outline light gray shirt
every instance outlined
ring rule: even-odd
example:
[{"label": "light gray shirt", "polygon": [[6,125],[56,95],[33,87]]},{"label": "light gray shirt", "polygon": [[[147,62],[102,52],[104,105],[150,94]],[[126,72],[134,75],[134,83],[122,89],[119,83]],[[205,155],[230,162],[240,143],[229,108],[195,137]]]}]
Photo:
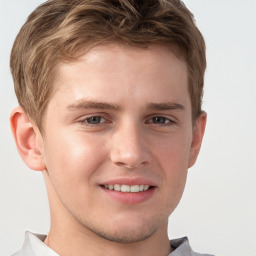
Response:
[{"label": "light gray shirt", "polygon": [[[46,235],[42,235],[30,233],[31,232],[26,232],[25,236],[25,240],[22,249],[18,252],[12,255],[13,256],[59,256],[59,255],[47,246],[44,242]],[[169,242],[174,250],[173,252],[168,255],[170,256],[212,256],[214,255],[205,254],[201,254],[193,252],[186,237],[178,239],[172,240]]]}]

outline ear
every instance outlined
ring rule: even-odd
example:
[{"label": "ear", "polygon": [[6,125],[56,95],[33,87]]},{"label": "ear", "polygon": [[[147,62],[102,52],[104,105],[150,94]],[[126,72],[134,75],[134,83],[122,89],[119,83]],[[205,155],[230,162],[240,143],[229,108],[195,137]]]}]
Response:
[{"label": "ear", "polygon": [[42,171],[46,168],[43,161],[42,153],[42,149],[43,141],[42,136],[38,128],[34,125],[32,123],[27,116],[23,108],[21,107],[16,107],[12,112],[10,118],[10,123],[12,131],[16,144],[19,153],[21,157],[28,167],[33,170]]},{"label": "ear", "polygon": [[188,168],[192,167],[195,163],[200,150],[202,141],[204,134],[206,123],[207,118],[207,114],[204,112],[196,119],[193,130],[193,134],[192,141],[189,154],[189,163]]}]

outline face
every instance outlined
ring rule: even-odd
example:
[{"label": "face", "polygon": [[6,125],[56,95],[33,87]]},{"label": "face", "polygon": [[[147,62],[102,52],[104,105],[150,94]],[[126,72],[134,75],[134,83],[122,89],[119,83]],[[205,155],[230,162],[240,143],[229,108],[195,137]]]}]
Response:
[{"label": "face", "polygon": [[58,88],[50,101],[45,114],[44,131],[42,138],[42,157],[47,170],[45,174],[53,217],[64,220],[65,225],[73,226],[113,241],[124,242],[140,241],[151,236],[167,225],[168,217],[178,204],[184,189],[188,168],[195,160],[192,155],[193,133],[191,114],[191,105],[189,97],[186,64],[175,56],[169,49],[162,46],[153,46],[143,49],[114,45],[94,47],[77,61],[59,65],[57,84]]}]

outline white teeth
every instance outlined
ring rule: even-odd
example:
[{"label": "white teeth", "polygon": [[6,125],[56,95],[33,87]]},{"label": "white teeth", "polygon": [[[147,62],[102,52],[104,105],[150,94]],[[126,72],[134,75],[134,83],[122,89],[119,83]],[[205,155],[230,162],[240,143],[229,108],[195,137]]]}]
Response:
[{"label": "white teeth", "polygon": [[144,185],[144,191],[145,191],[149,189],[149,185]]},{"label": "white teeth", "polygon": [[139,192],[146,191],[149,189],[150,185],[132,185],[132,186],[124,184],[123,185],[117,184],[112,185],[112,184],[110,185],[104,185],[105,188],[111,190],[119,191],[124,192],[130,192],[135,193]]},{"label": "white teeth", "polygon": [[115,184],[113,189],[116,191],[120,191],[121,190],[121,186],[119,184]]},{"label": "white teeth", "polygon": [[138,185],[132,185],[130,190],[132,191],[130,192],[139,192],[140,191],[139,187],[141,186]]},{"label": "white teeth", "polygon": [[124,192],[130,192],[130,186],[128,185],[121,185],[121,191]]},{"label": "white teeth", "polygon": [[[104,185],[105,188],[111,190],[115,189],[114,188],[114,185]],[[118,187],[117,188],[118,190]]]}]

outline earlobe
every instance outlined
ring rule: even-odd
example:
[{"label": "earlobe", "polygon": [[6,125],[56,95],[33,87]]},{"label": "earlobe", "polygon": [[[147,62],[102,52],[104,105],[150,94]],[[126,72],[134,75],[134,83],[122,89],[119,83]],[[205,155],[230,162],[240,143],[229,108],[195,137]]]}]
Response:
[{"label": "earlobe", "polygon": [[202,141],[203,139],[206,123],[207,117],[207,115],[204,111],[197,119],[195,122],[193,132],[193,136],[191,145],[190,150],[189,157],[189,161],[188,168],[192,167],[195,163],[200,150]]},{"label": "earlobe", "polygon": [[29,168],[34,170],[41,171],[45,170],[45,165],[43,161],[42,152],[42,143],[42,138],[41,134],[37,128],[37,127],[32,124],[22,107],[16,107],[12,112],[10,118],[10,123],[12,131],[16,144],[19,153],[23,160]]}]

